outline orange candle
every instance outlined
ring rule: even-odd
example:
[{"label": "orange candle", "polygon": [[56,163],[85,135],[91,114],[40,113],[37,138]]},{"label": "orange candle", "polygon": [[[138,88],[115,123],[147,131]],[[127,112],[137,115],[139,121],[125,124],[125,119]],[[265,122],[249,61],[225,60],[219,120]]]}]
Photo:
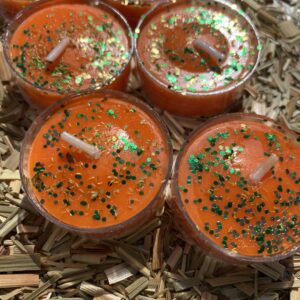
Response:
[{"label": "orange candle", "polygon": [[0,8],[1,14],[5,17],[9,19],[13,18],[17,13],[26,7],[38,1],[39,0],[1,0],[0,3]]},{"label": "orange candle", "polygon": [[[130,71],[130,60],[133,49],[131,29],[124,19],[114,10],[102,3],[94,7],[89,0],[78,0],[74,1],[64,0],[55,0],[38,3],[27,10],[15,20],[7,31],[5,51],[8,62],[16,74],[18,84],[27,99],[33,104],[42,108],[46,107],[59,99],[72,92],[79,92],[91,89],[111,88],[121,90],[125,89]],[[67,38],[68,42],[61,47],[61,43]],[[51,61],[47,59],[54,54]]]},{"label": "orange candle", "polygon": [[146,97],[158,106],[174,114],[188,117],[211,116],[231,109],[241,95],[244,85],[253,73],[258,63],[261,49],[256,30],[249,19],[237,6],[215,1],[189,0],[179,0],[174,3],[164,3],[151,10],[145,17],[137,29],[136,50],[139,74]]},{"label": "orange candle", "polygon": [[176,218],[186,234],[202,248],[219,258],[230,260],[253,262],[267,262],[278,260],[288,256],[299,250],[300,234],[300,166],[299,162],[300,154],[300,139],[296,140],[296,136],[287,129],[283,129],[273,121],[260,116],[244,114],[230,114],[215,118],[205,123],[190,137],[177,161],[173,187],[174,197],[172,204],[174,208]]},{"label": "orange candle", "polygon": [[149,11],[148,10],[159,2],[160,1],[154,0],[105,0],[103,1],[114,7],[123,14],[132,28],[136,27],[142,15]]},{"label": "orange candle", "polygon": [[[21,152],[21,177],[26,191],[31,201],[41,214],[57,225],[75,232],[85,234],[93,234],[99,237],[113,237],[127,234],[143,225],[153,217],[162,202],[162,193],[169,177],[172,157],[168,133],[158,116],[152,109],[132,96],[114,91],[103,91],[81,94],[67,98],[46,109],[35,121],[27,133]],[[95,153],[88,151],[95,149],[99,154]]]}]

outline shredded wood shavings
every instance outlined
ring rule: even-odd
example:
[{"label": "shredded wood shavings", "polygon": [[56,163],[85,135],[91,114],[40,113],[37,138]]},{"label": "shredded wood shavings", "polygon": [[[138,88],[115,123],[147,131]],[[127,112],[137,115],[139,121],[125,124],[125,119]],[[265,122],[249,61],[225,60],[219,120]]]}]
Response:
[{"label": "shredded wood shavings", "polygon": [[[2,45],[0,41],[0,300],[19,299],[71,299],[119,300],[126,299],[151,300],[156,299],[199,299],[204,300],[233,299],[300,299],[300,253],[284,261],[266,264],[240,265],[231,265],[208,256],[179,233],[172,225],[172,219],[167,208],[163,209],[161,214],[142,228],[121,240],[97,242],[88,240],[84,237],[77,237],[52,225],[34,212],[23,191],[18,170],[20,146],[25,133],[37,115],[36,111],[29,108],[16,86],[10,70],[4,61]],[[282,123],[300,135],[300,6],[298,0],[243,0],[238,2],[257,25],[264,46],[262,59],[256,73],[246,86],[242,98],[243,110],[267,116]],[[189,133],[205,119],[183,119],[173,116],[166,112],[156,109],[166,123],[171,133],[175,156]],[[141,98],[140,84],[133,69],[128,90]],[[0,18],[0,32],[4,27],[4,22]]]}]

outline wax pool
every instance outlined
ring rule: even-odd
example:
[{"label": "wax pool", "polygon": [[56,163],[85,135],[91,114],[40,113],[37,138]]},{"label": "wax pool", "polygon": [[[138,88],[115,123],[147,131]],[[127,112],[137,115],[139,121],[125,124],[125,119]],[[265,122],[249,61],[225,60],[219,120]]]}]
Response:
[{"label": "wax pool", "polygon": [[[161,200],[159,197],[169,173],[170,161],[171,154],[166,131],[156,116],[146,105],[139,102],[131,96],[114,92],[106,92],[79,96],[44,113],[29,131],[22,151],[23,171],[23,179],[29,196],[41,212],[53,222],[68,229],[78,232],[105,234],[100,230],[106,230],[110,236],[127,234],[133,224],[138,228],[153,216]],[[60,136],[64,131],[69,133],[89,144],[94,145],[100,150],[100,159],[94,159],[65,142]],[[118,230],[114,227],[119,225]]]},{"label": "wax pool", "polygon": [[6,17],[10,19],[14,17],[18,12],[30,5],[39,0],[1,0],[0,5],[0,10],[1,10],[0,14],[2,14]]},{"label": "wax pool", "polygon": [[133,28],[135,28],[139,21],[142,15],[143,15],[152,7],[160,1],[157,0],[105,0],[103,1],[114,7],[124,15],[131,26]]},{"label": "wax pool", "polygon": [[[77,1],[73,5],[66,1],[49,1],[35,5],[33,9],[28,11],[14,22],[7,34],[7,51],[8,61],[17,74],[19,85],[31,103],[43,108],[56,101],[71,92],[79,92],[84,90],[108,87],[115,89],[125,89],[129,73],[129,63],[132,49],[130,34],[130,29],[121,17],[104,4],[95,7],[88,5],[89,1]],[[48,64],[45,57],[66,37],[70,38],[70,43],[56,61]]]},{"label": "wax pool", "polygon": [[[300,214],[299,206],[300,200],[300,165],[298,161],[300,157],[300,147],[295,138],[290,132],[278,129],[272,121],[267,121],[259,117],[233,114],[232,116],[220,117],[208,122],[193,135],[184,148],[177,163],[174,187],[177,198],[173,202],[176,213],[179,217],[188,236],[196,240],[200,246],[220,257],[238,257],[250,262],[253,257],[257,258],[280,255],[285,255],[299,246]],[[280,159],[257,185],[252,185],[248,182],[250,175],[260,164],[274,154]]]},{"label": "wax pool", "polygon": [[[258,62],[261,45],[260,46],[256,32],[249,20],[236,6],[231,6],[215,1],[202,1],[180,0],[175,3],[165,3],[160,5],[146,15],[136,32],[138,36],[136,41],[138,70],[146,97],[162,108],[174,114],[191,117],[198,116],[210,116],[231,109],[241,94],[244,84],[253,72]],[[198,38],[226,57],[223,61],[218,61],[206,51],[197,49],[195,42]]]}]

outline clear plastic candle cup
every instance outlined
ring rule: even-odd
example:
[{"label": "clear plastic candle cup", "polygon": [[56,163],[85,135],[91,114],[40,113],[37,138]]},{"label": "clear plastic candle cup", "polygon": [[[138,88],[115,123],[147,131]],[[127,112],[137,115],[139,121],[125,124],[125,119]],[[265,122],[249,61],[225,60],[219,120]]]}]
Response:
[{"label": "clear plastic candle cup", "polygon": [[298,162],[300,157],[300,145],[294,133],[270,120],[261,116],[237,113],[225,115],[213,118],[205,123],[193,133],[187,141],[176,162],[175,173],[173,180],[173,198],[170,203],[174,211],[174,216],[180,229],[201,248],[218,258],[236,263],[245,262],[249,263],[270,262],[284,259],[299,250],[300,244],[300,188],[300,166]]},{"label": "clear plastic candle cup", "polygon": [[187,0],[179,0],[175,2],[162,3],[150,10],[140,22],[135,34],[137,68],[145,96],[149,100],[159,107],[176,115],[187,117],[205,117],[215,115],[230,110],[235,106],[243,91],[244,86],[255,70],[259,61],[261,46],[256,30],[249,18],[235,5],[219,1]]},{"label": "clear plastic candle cup", "polygon": [[58,226],[76,233],[101,238],[110,238],[128,235],[150,221],[159,211],[164,201],[163,193],[169,178],[172,162],[172,151],[168,131],[155,112],[141,101],[132,96],[120,92],[108,90],[81,94],[66,98],[48,108],[36,119],[27,133],[22,147],[21,154],[20,172],[23,185],[28,197],[36,209],[46,218]]},{"label": "clear plastic candle cup", "polygon": [[106,4],[90,0],[55,0],[53,1],[41,1],[27,9],[23,10],[9,26],[5,38],[5,55],[8,62],[16,76],[18,85],[29,102],[37,107],[44,108],[71,93],[76,93],[90,90],[108,88],[120,90],[125,90],[130,70],[130,61],[133,51],[132,32],[127,22],[121,14]]},{"label": "clear plastic candle cup", "polygon": [[21,10],[38,1],[39,0],[1,0],[0,3],[0,15],[8,19],[11,19],[15,17]]}]

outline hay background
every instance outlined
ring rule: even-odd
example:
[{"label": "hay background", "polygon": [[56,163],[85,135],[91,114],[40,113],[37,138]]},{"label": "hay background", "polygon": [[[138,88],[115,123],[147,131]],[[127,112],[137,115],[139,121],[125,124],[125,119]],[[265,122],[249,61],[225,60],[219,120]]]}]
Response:
[{"label": "hay background", "polygon": [[[0,291],[0,299],[107,299],[114,300],[137,297],[141,300],[162,299],[200,299],[204,300],[227,299],[258,299],[262,300],[289,299],[300,300],[300,254],[279,263],[246,266],[232,265],[218,261],[206,255],[187,241],[174,229],[168,208],[149,225],[126,239],[119,241],[92,242],[59,229],[34,213],[27,200],[22,189],[18,172],[19,152],[21,143],[25,133],[37,114],[23,100],[3,59],[3,52],[0,43]],[[254,112],[275,119],[300,135],[300,0],[261,0],[256,2],[252,0],[236,1],[244,8],[254,21],[258,28],[264,45],[262,60],[255,75],[247,85],[241,101],[241,111]],[[171,132],[174,149],[174,156],[187,136],[202,120],[177,120],[168,114],[158,110]],[[109,285],[104,271],[123,262],[122,271],[127,272],[137,270],[136,274],[123,280],[117,276],[118,283]],[[133,70],[127,90],[133,94],[142,97],[139,83]],[[0,28],[3,33],[6,24],[2,18]],[[144,276],[150,273],[150,279]]]}]

